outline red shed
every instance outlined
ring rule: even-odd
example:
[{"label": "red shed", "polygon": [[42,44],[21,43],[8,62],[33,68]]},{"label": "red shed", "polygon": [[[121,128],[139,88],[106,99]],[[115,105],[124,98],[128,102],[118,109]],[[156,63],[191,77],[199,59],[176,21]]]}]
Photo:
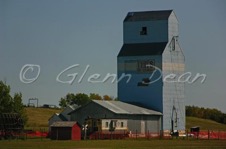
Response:
[{"label": "red shed", "polygon": [[53,140],[81,140],[81,128],[79,124],[75,121],[57,121],[59,122],[55,122],[49,127],[51,127],[50,138]]}]

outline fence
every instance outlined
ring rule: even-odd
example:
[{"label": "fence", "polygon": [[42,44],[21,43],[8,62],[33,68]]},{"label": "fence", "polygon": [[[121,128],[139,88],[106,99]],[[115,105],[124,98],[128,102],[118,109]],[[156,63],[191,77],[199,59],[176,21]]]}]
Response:
[{"label": "fence", "polygon": [[125,130],[123,133],[119,133],[111,132],[107,133],[95,132],[89,135],[88,138],[88,139],[92,140],[96,140],[101,139],[101,140],[106,139],[124,139],[129,137],[128,134],[128,132],[127,134]]},{"label": "fence", "polygon": [[8,132],[0,131],[0,140],[3,139],[10,139],[8,140],[15,139],[37,139],[41,138],[39,139],[47,138],[49,134],[46,130],[45,132],[45,129],[41,129],[38,131],[29,130],[25,130],[18,132],[12,132],[14,131]]},{"label": "fence", "polygon": [[197,132],[191,132],[187,131],[183,133],[179,133],[179,135],[171,135],[171,133],[169,132],[161,132],[163,131],[157,132],[151,132],[147,131],[146,133],[138,133],[137,131],[131,132],[126,132],[119,134],[113,132],[111,133],[107,133],[95,132],[88,136],[88,139],[94,140],[93,139],[97,140],[106,139],[121,139],[130,138],[137,139],[141,138],[146,139],[171,139],[175,138],[192,139],[209,139],[214,140],[212,139],[226,140],[226,131],[204,130]]},{"label": "fence", "polygon": [[[209,140],[207,139],[216,140],[226,140],[226,131],[206,130],[202,130],[198,132],[191,132],[187,131],[184,133],[180,133],[179,136],[173,136],[169,133],[171,132],[165,132],[163,133],[162,131],[158,132],[151,132],[147,131],[146,133],[138,133],[138,131],[130,132],[132,131],[128,132],[124,131],[123,133],[119,133],[111,132],[107,133],[95,132],[86,137],[88,138],[86,139],[94,140],[113,139],[124,139],[128,138],[137,139],[141,138],[146,139],[171,139],[181,137],[179,138],[188,139],[192,139]],[[40,131],[35,131],[29,130],[31,131],[26,131],[19,133],[14,133],[13,136],[14,138],[31,139],[40,139],[47,138],[49,135],[49,133],[43,129],[40,129]]]},{"label": "fence", "polygon": [[188,136],[190,136],[197,139],[220,139],[218,140],[222,139],[226,139],[226,131],[219,131],[208,130],[204,131],[196,132],[188,133]]},{"label": "fence", "polygon": [[168,139],[173,137],[170,135],[170,132],[164,133],[162,132],[164,131],[154,132],[148,131],[144,133],[139,133],[136,131],[132,132],[130,131],[128,136],[130,137],[128,138],[132,138],[136,139],[140,138],[153,139]]},{"label": "fence", "polygon": [[44,138],[48,137],[49,133],[45,131],[41,130],[39,131],[28,131],[23,134],[27,137],[25,138]]},{"label": "fence", "polygon": [[133,131],[128,132],[124,131],[123,133],[111,132],[107,133],[105,132],[103,133],[99,132],[95,132],[89,135],[88,138],[88,139],[93,140],[111,139],[121,139],[132,138],[136,139],[140,138],[155,139],[153,138],[158,139],[158,138],[161,139],[167,139],[172,138],[170,134],[171,133],[167,133],[163,134],[160,130],[160,132],[149,132],[149,131],[146,133],[138,133],[138,131],[132,132]]}]

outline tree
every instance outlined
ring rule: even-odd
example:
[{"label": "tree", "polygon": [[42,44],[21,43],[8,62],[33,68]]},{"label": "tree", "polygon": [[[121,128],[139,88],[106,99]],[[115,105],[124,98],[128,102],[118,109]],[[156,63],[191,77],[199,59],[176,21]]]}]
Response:
[{"label": "tree", "polygon": [[90,100],[89,96],[87,94],[81,93],[77,93],[76,95],[72,93],[68,93],[65,97],[61,98],[59,102],[59,107],[60,105],[63,109],[64,108],[69,105],[73,105],[75,104],[81,106],[87,104]]},{"label": "tree", "polygon": [[28,119],[26,114],[25,111],[22,101],[22,94],[20,93],[15,93],[13,99],[10,95],[10,86],[8,86],[1,81],[0,82],[0,113],[18,113],[23,120],[25,124],[26,123]]},{"label": "tree", "polygon": [[94,93],[90,93],[89,96],[87,94],[83,93],[77,93],[76,95],[72,93],[68,93],[66,96],[61,98],[59,102],[59,106],[62,108],[64,108],[69,105],[73,105],[75,104],[81,106],[82,106],[88,103],[92,100],[104,100],[108,101],[113,100],[118,100],[118,98],[111,97],[107,95],[105,95],[102,97],[98,94]]},{"label": "tree", "polygon": [[13,102],[13,106],[12,104],[13,108],[13,112],[18,113],[21,117],[22,118],[24,123],[26,123],[28,119],[28,118],[25,111],[22,101],[22,94],[20,93],[15,93],[14,95]]},{"label": "tree", "polygon": [[192,116],[192,110],[191,106],[186,106],[186,116]]},{"label": "tree", "polygon": [[102,100],[102,98],[99,94],[91,93],[90,94],[89,98],[92,100]]},{"label": "tree", "polygon": [[197,118],[209,119],[217,122],[226,124],[226,114],[223,113],[217,109],[203,108],[202,106],[201,108],[196,106],[186,106],[186,116],[199,117]]},{"label": "tree", "polygon": [[72,105],[76,103],[74,103],[75,99],[75,95],[72,93],[68,93],[66,96],[61,98],[59,102],[59,106],[62,108],[64,108],[68,106],[68,105]]},{"label": "tree", "polygon": [[113,101],[119,101],[121,100],[117,97],[113,99],[115,100]]},{"label": "tree", "polygon": [[75,94],[73,93],[68,93],[66,96],[66,102],[70,105],[76,104],[75,102],[76,98],[75,100]]},{"label": "tree", "polygon": [[59,106],[62,108],[64,108],[68,106],[69,104],[65,98],[61,98],[59,102]]},{"label": "tree", "polygon": [[78,105],[82,106],[90,102],[91,101],[88,95],[83,93],[79,93],[75,95],[75,98],[74,103]]},{"label": "tree", "polygon": [[104,100],[108,101],[113,100],[110,96],[106,95],[104,95],[103,97],[103,101]]},{"label": "tree", "polygon": [[13,112],[20,113],[23,109],[22,98],[22,94],[20,93],[16,93],[14,94],[13,103]]},{"label": "tree", "polygon": [[1,81],[0,82],[0,113],[8,113],[12,112],[12,97],[10,95],[10,86],[8,86]]}]

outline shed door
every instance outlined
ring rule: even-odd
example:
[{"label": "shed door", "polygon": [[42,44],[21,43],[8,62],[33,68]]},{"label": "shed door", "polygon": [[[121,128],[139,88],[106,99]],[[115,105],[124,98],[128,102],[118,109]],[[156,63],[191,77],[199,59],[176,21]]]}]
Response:
[{"label": "shed door", "polygon": [[141,134],[145,134],[145,121],[141,121]]}]

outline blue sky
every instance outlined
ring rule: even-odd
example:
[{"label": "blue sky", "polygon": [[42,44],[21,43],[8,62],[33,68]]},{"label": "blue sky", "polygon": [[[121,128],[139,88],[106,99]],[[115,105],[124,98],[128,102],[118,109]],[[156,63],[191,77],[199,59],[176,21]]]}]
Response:
[{"label": "blue sky", "polygon": [[[225,112],[226,100],[226,61],[225,57],[226,53],[225,45],[226,37],[226,2],[222,0],[209,1],[211,0],[188,1],[174,0],[170,1],[164,0],[145,0],[141,1],[135,0],[113,1],[98,0],[94,1],[81,0],[0,0],[0,80],[5,80],[11,87],[12,93],[18,92],[22,92],[23,96],[23,102],[27,103],[29,98],[38,98],[41,104],[53,104],[57,105],[60,98],[64,96],[69,92],[78,93],[77,92],[106,94],[117,97],[117,84],[109,81],[102,83],[88,83],[87,78],[92,74],[97,73],[101,74],[102,79],[109,73],[116,73],[116,59],[123,42],[123,20],[128,11],[143,11],[154,10],[173,9],[175,12],[179,21],[179,42],[184,51],[186,59],[186,71],[192,72],[192,74],[203,73],[207,75],[206,81],[202,84],[198,81],[193,84],[186,84],[186,104],[215,108],[217,108]],[[22,67],[27,64],[35,64],[40,66],[40,74],[37,80],[30,84],[25,84],[20,81],[19,75]],[[79,66],[66,73],[78,73],[76,80],[70,85],[57,82],[56,77],[60,72],[73,64],[79,64]],[[78,80],[88,64],[90,66],[83,80],[79,84]],[[37,70],[32,73],[28,73],[27,77],[33,77]],[[61,79],[68,79],[65,75]]]}]

